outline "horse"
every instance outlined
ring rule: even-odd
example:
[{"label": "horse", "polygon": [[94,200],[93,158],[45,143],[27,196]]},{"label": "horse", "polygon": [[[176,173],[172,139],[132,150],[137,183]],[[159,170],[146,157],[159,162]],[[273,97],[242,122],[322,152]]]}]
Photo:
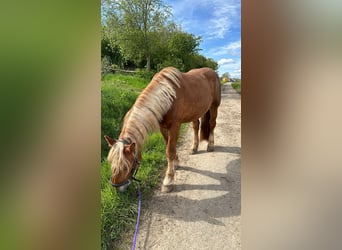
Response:
[{"label": "horse", "polygon": [[154,76],[151,81],[147,86],[140,94],[131,108],[125,115],[122,129],[118,139],[114,139],[106,135],[104,136],[110,148],[107,158],[111,165],[112,174],[110,180],[113,186],[120,189],[120,191],[124,191],[131,182],[139,166],[142,159],[143,144],[151,132],[160,131],[166,143],[166,153],[168,165],[162,187],[162,192],[171,192],[173,183],[175,168],[178,162],[178,158],[176,150],[177,141],[181,124],[192,122],[192,126],[194,134],[192,148],[192,153],[198,152],[199,139],[208,141],[207,150],[209,152],[214,150],[214,129],[216,125],[216,120],[218,108],[221,102],[221,86],[219,78],[216,72],[210,68],[204,68],[194,69],[184,73],[173,67],[166,67]]}]

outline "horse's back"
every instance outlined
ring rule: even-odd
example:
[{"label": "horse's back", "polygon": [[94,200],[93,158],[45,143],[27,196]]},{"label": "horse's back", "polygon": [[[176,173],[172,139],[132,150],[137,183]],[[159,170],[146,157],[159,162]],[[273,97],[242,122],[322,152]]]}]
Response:
[{"label": "horse's back", "polygon": [[[183,73],[185,80],[185,84],[186,84],[190,87],[192,91],[194,91],[199,88],[200,89],[207,90],[206,94],[207,96],[210,92],[213,99],[213,104],[217,106],[219,106],[221,101],[221,86],[219,78],[217,74],[213,69],[207,67],[203,67],[205,68],[193,69],[186,73]],[[186,78],[190,79],[192,80],[186,80],[188,79]]]},{"label": "horse's back", "polygon": [[170,121],[191,122],[201,117],[209,110],[211,106],[218,106],[220,102],[220,85],[218,77],[215,71],[209,68],[202,68],[200,69],[195,69],[185,73],[182,73],[180,84],[180,88],[177,89],[177,97],[174,103],[173,107],[167,115],[165,120]]}]

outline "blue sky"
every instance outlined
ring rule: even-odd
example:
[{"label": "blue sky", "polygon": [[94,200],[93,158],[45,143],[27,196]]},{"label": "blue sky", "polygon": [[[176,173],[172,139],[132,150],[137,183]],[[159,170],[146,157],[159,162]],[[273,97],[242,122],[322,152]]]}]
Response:
[{"label": "blue sky", "polygon": [[224,72],[229,72],[230,76],[233,77],[241,78],[241,0],[164,0],[172,9],[174,19],[177,24],[181,25],[182,29],[187,32],[202,37],[201,48],[200,54],[213,59],[218,62],[219,66],[218,71],[221,76]]}]

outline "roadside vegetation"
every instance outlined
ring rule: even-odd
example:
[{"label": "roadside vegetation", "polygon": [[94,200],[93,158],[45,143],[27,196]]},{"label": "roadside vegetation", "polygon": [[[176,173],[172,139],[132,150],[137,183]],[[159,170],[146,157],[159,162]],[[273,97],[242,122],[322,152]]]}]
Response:
[{"label": "roadside vegetation", "polygon": [[232,83],[232,87],[241,95],[241,80],[239,80],[237,81]]}]

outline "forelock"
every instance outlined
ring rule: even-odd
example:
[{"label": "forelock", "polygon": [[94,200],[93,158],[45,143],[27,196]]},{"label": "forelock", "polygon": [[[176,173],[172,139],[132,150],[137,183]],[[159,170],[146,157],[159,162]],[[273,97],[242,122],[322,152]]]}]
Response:
[{"label": "forelock", "polygon": [[114,176],[120,173],[122,173],[125,175],[127,175],[128,174],[130,170],[129,165],[130,165],[129,161],[125,156],[123,152],[124,150],[124,144],[120,142],[116,142],[118,143],[115,143],[109,152],[107,159],[111,164],[111,169],[112,173]]}]

